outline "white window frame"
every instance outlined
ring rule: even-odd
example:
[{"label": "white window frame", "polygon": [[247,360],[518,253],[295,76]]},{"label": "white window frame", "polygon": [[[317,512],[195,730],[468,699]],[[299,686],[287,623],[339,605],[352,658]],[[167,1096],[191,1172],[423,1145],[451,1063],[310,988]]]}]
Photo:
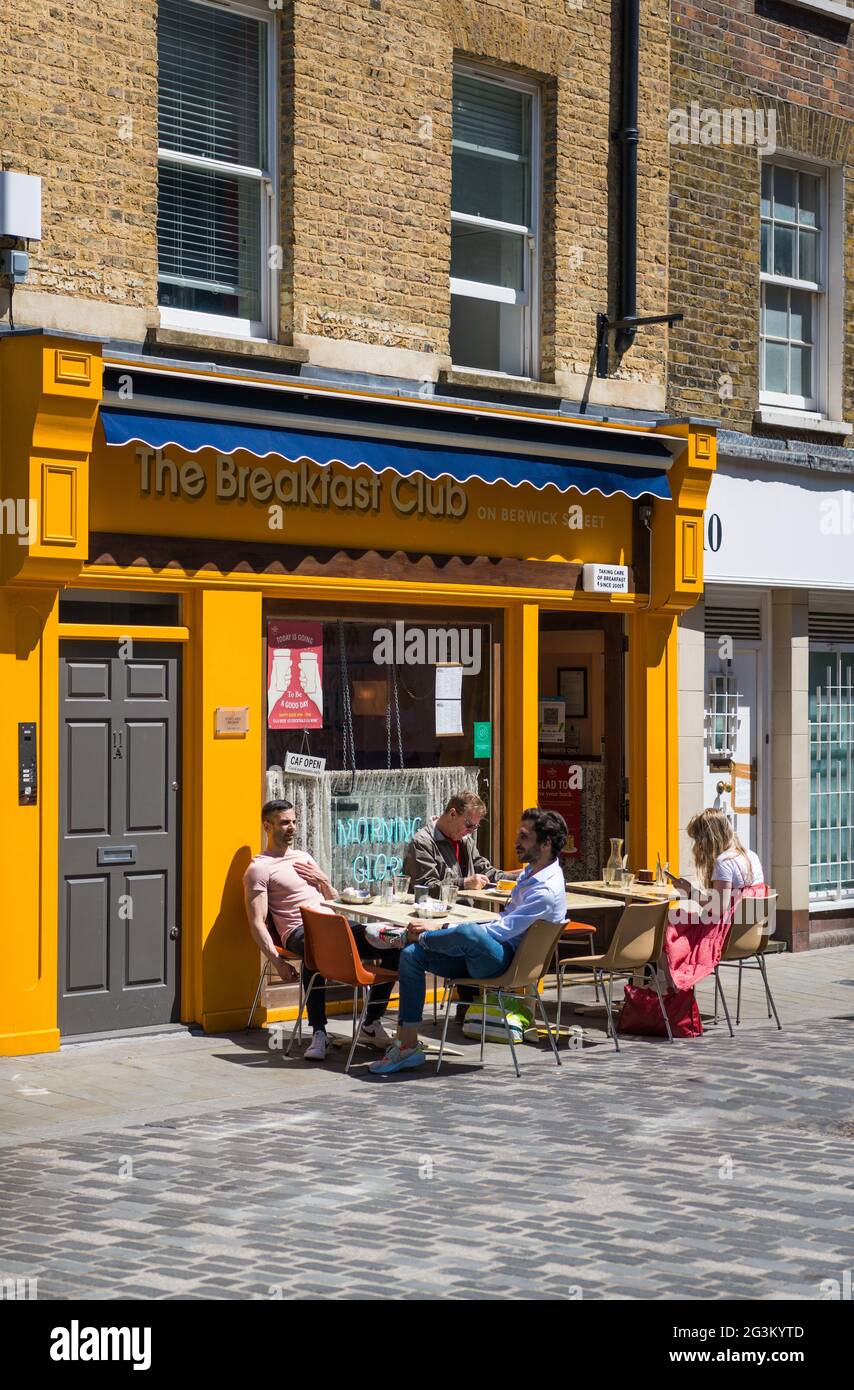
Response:
[{"label": "white window frame", "polygon": [[[453,75],[460,74],[523,92],[531,97],[530,227],[451,211],[451,223],[467,224],[490,230],[524,235],[523,290],[450,276],[450,294],[459,296],[523,306],[523,360],[522,379],[536,379],[539,368],[540,272],[542,221],[541,199],[542,195],[542,89],[536,81],[504,73],[487,66],[465,61],[456,61]],[[453,367],[486,375],[519,378],[519,374],[454,362]]]},{"label": "white window frame", "polygon": [[181,153],[158,147],[158,162],[240,176],[257,181],[260,185],[261,199],[259,262],[261,273],[261,316],[259,320],[163,307],[159,309],[161,327],[204,333],[214,336],[276,341],[278,332],[279,274],[270,265],[270,249],[278,243],[278,226],[277,73],[278,69],[276,11],[271,9],[266,0],[242,0],[241,4],[227,0],[186,0],[201,7],[241,14],[266,25],[266,109],[263,113],[265,122],[267,164],[260,167],[244,166]]},{"label": "white window frame", "polygon": [[[827,407],[828,393],[828,265],[830,234],[829,169],[802,159],[776,155],[760,162],[760,200],[761,196],[761,172],[764,165],[786,169],[816,178],[819,183],[817,281],[808,281],[760,270],[759,321],[760,386],[759,403],[805,414],[823,414]],[[804,291],[810,295],[813,309],[812,376],[812,396],[767,391],[761,387],[764,351],[763,307],[766,285]],[[773,261],[773,235],[770,244]],[[760,235],[763,221],[760,212]],[[797,222],[791,226],[798,228],[801,224]]]}]

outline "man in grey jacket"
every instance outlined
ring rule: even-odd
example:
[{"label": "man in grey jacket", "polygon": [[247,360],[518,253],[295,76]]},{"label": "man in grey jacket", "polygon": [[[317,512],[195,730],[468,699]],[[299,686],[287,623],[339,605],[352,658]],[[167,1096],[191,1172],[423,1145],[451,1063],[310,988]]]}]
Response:
[{"label": "man in grey jacket", "polygon": [[402,873],[409,876],[413,888],[423,886],[433,891],[444,881],[455,881],[460,888],[479,889],[497,880],[498,872],[478,851],[475,838],[478,826],[487,809],[484,803],[474,792],[464,791],[450,798],[443,812],[433,824],[421,827],[407,846]]},{"label": "man in grey jacket", "polygon": [[[444,881],[456,881],[460,888],[478,889],[496,881],[500,873],[478,851],[475,838],[478,826],[486,810],[485,804],[475,792],[463,791],[450,798],[442,814],[433,824],[421,827],[407,846],[402,872],[410,877],[413,888],[423,886],[433,891]],[[458,986],[457,1022],[462,1022],[469,1003],[476,997],[477,991],[471,987]]]}]

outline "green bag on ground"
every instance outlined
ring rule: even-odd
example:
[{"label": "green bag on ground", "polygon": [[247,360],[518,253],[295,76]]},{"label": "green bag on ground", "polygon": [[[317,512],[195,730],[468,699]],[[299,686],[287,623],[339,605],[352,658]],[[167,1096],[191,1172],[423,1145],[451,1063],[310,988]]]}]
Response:
[{"label": "green bag on ground", "polygon": [[[525,1030],[531,1027],[534,1021],[534,1016],[526,1001],[515,996],[503,996],[507,1019],[514,1044],[523,1043]],[[507,1030],[502,1020],[502,1013],[497,993],[488,993],[486,1000],[486,1041],[508,1044]],[[464,1036],[479,1040],[481,1036],[483,1009],[482,995],[468,1007],[463,1027]]]}]

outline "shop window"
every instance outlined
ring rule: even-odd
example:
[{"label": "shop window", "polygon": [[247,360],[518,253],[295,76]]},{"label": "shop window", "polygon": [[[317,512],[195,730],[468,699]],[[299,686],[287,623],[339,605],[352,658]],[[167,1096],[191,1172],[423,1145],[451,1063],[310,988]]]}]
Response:
[{"label": "shop window", "polygon": [[451,252],[451,355],[456,366],[520,376],[535,375],[536,310],[539,251],[539,148],[540,94],[536,84],[466,65],[459,65],[454,74],[453,101]]},{"label": "shop window", "polygon": [[810,648],[809,665],[810,775],[810,892],[813,899],[833,900],[854,897],[854,649],[828,645]]},{"label": "shop window", "polygon": [[179,626],[181,622],[181,601],[178,595],[129,593],[118,591],[84,590],[67,590],[59,596],[59,622],[63,623],[141,626]]},{"label": "shop window", "polygon": [[198,0],[158,0],[158,50],[159,72],[158,300],[163,324],[237,336],[266,336],[270,331],[273,299],[268,250],[275,242],[273,145],[274,31],[270,9],[259,4],[225,8]]},{"label": "shop window", "polygon": [[764,162],[761,177],[761,353],[760,398],[763,403],[807,411],[822,408],[826,393],[822,376],[825,356],[823,351],[826,247],[826,183],[817,174],[786,164]]},{"label": "shop window", "polygon": [[[480,848],[489,858],[498,843],[497,800],[491,779],[496,748],[492,722],[493,625],[478,615],[472,620],[398,611],[389,617],[310,614],[294,617],[272,602],[265,605],[266,797],[286,797],[297,809],[299,842],[329,871],[336,886],[374,884],[400,871],[407,842],[421,825],[440,814],[450,795],[465,789],[477,791],[489,808],[477,834]],[[315,760],[306,770],[303,758]]]}]

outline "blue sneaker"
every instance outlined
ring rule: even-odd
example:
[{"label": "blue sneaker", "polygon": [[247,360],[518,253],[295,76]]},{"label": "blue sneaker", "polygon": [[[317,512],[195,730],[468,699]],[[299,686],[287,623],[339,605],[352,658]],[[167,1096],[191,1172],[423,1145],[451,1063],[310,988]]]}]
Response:
[{"label": "blue sneaker", "polygon": [[395,1039],[383,1058],[371,1064],[369,1068],[374,1073],[385,1074],[419,1067],[425,1063],[428,1057],[420,1042],[413,1047],[404,1049],[399,1039]]}]

